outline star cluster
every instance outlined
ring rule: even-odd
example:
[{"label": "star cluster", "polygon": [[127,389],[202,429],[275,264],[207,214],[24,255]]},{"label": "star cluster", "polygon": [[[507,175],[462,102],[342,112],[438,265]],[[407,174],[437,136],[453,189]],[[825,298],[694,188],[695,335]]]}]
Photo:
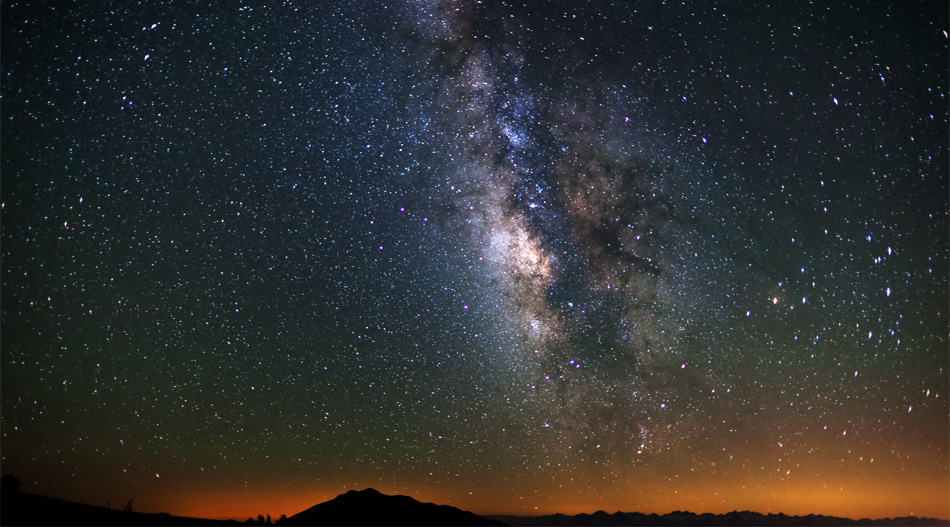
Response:
[{"label": "star cluster", "polygon": [[950,482],[948,384],[948,15],[935,3],[883,6],[808,5],[797,2],[699,3],[423,1],[213,4],[167,1],[110,7],[99,3],[8,2],[2,10],[0,197],[2,316],[2,464],[28,491],[98,504],[135,497],[147,509],[210,517],[292,514],[348,489],[370,487],[487,513],[730,511],[735,509],[877,517],[907,515],[947,517]]}]

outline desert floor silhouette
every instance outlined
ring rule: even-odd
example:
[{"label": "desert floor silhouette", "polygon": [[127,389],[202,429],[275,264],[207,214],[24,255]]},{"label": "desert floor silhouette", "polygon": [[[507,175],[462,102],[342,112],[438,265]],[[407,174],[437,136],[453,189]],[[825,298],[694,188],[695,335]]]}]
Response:
[{"label": "desert floor silhouette", "polygon": [[497,515],[480,516],[451,506],[420,502],[408,496],[383,494],[374,489],[352,490],[288,517],[284,515],[275,520],[263,515],[243,521],[206,519],[172,515],[167,513],[150,513],[134,512],[132,499],[121,509],[104,508],[17,491],[14,482],[6,477],[0,510],[0,522],[4,525],[135,525],[149,526],[172,525],[232,526],[239,525],[281,525],[296,526],[319,525],[418,525],[499,526],[504,525],[527,526],[734,526],[950,526],[950,521],[932,518],[905,517],[880,519],[852,519],[821,515],[791,516],[783,514],[763,514],[747,511],[735,511],[725,514],[701,514],[677,511],[662,515],[631,512],[580,514],[571,516],[562,514],[537,516]]}]

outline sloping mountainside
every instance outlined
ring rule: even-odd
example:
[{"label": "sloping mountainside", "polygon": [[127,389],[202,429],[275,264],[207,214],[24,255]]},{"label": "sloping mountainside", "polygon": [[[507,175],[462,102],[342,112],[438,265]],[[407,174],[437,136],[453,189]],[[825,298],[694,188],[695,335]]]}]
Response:
[{"label": "sloping mountainside", "polygon": [[931,518],[906,517],[874,520],[866,519],[856,520],[822,515],[790,516],[783,514],[764,514],[746,511],[736,511],[719,515],[708,513],[704,514],[676,511],[665,515],[617,512],[612,515],[602,510],[591,514],[581,514],[570,516],[559,514],[540,516],[524,516],[492,515],[488,517],[513,526],[649,526],[653,527],[670,526],[820,526],[824,527],[879,526],[949,526],[950,521]]},{"label": "sloping mountainside", "polygon": [[153,526],[189,525],[196,526],[215,526],[238,525],[235,520],[224,521],[175,516],[164,513],[141,513],[94,506],[22,492],[2,493],[0,512],[0,525],[99,525],[103,526],[122,525]]},{"label": "sloping mountainside", "polygon": [[352,490],[333,499],[319,504],[288,518],[279,524],[284,525],[387,525],[391,526],[418,525],[473,526],[478,525],[505,525],[500,522],[488,519],[454,507],[420,502],[410,497],[401,495],[385,495],[371,488],[360,491]]}]

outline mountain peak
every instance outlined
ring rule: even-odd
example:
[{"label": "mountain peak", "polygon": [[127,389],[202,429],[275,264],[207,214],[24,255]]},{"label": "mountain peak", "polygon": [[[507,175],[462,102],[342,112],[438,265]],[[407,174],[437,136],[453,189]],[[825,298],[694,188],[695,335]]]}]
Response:
[{"label": "mountain peak", "polygon": [[360,491],[350,490],[329,501],[321,503],[288,518],[283,525],[501,525],[499,523],[450,506],[422,503],[408,496],[398,495],[386,495],[371,487]]},{"label": "mountain peak", "polygon": [[379,496],[383,494],[377,490],[369,486],[368,488],[358,491],[354,489],[347,492],[346,495],[352,495],[373,496]]}]

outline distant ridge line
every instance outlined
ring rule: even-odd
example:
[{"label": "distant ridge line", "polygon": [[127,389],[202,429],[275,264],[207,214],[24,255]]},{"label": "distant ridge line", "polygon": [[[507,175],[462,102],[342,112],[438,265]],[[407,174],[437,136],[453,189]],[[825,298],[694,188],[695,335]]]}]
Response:
[{"label": "distant ridge line", "polygon": [[571,516],[558,513],[550,515],[536,516],[501,515],[486,515],[484,516],[513,526],[535,527],[542,526],[554,527],[583,526],[643,526],[655,527],[678,526],[794,526],[837,527],[870,526],[879,527],[900,526],[950,526],[950,521],[934,518],[902,517],[873,520],[866,518],[856,520],[848,518],[821,515],[791,516],[783,514],[765,514],[748,511],[735,511],[718,515],[710,513],[699,514],[690,512],[676,511],[663,515],[632,512],[618,512],[611,514],[601,510],[591,514],[583,513]]}]

